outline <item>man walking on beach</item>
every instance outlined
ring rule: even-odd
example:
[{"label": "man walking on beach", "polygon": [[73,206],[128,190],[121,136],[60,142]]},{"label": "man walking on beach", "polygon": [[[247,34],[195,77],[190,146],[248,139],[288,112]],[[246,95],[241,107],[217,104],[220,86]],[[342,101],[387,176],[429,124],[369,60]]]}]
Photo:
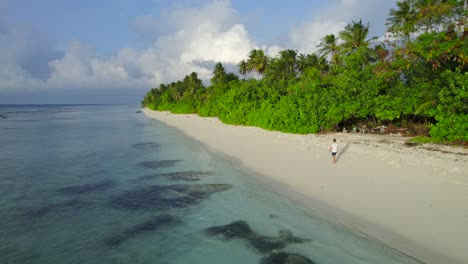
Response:
[{"label": "man walking on beach", "polygon": [[331,151],[332,156],[333,160],[333,163],[336,163],[336,157],[338,149],[338,144],[336,143],[336,139],[333,139],[333,143],[331,145],[329,149],[329,153]]}]

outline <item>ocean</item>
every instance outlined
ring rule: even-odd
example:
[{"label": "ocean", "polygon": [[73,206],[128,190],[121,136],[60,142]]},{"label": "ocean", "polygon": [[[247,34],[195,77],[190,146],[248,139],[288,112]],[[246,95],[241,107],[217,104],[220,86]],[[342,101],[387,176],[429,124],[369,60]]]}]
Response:
[{"label": "ocean", "polygon": [[418,261],[380,243],[324,218],[277,193],[260,182],[255,173],[243,167],[236,161],[212,152],[202,144],[187,137],[177,130],[138,113],[139,106],[111,105],[5,105],[0,107],[0,263],[28,264],[33,263],[204,263],[315,263],[320,264],[351,263],[419,263]]}]

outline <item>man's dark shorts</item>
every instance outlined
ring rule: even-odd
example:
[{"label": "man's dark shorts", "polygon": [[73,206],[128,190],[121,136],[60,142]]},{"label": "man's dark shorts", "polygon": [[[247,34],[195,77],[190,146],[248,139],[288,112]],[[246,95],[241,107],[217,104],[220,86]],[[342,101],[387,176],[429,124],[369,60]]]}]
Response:
[{"label": "man's dark shorts", "polygon": [[332,154],[331,152],[332,156],[336,156],[337,152],[332,152]]}]

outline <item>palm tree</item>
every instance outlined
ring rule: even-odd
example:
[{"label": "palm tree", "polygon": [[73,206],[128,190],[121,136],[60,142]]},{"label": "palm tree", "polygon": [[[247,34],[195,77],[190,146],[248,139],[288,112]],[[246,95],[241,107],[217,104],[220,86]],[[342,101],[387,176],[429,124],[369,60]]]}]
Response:
[{"label": "palm tree", "polygon": [[410,42],[411,33],[415,32],[416,12],[413,5],[413,0],[404,0],[397,2],[397,9],[390,9],[389,17],[388,17],[386,25],[390,26],[389,27],[388,31],[398,34],[402,34],[404,38],[407,42]]},{"label": "palm tree", "polygon": [[303,73],[307,68],[314,67],[321,71],[325,71],[328,69],[328,65],[326,59],[323,57],[324,56],[320,57],[316,54],[311,54],[303,55],[305,54],[300,54],[297,59],[297,70],[301,73]]},{"label": "palm tree", "polygon": [[160,84],[158,90],[159,90],[159,94],[162,94],[166,92],[169,88],[169,86],[164,84]]},{"label": "palm tree", "polygon": [[279,52],[279,56],[278,61],[282,67],[282,70],[285,74],[285,76],[291,77],[296,75],[296,71],[297,65],[296,66],[297,58],[297,52],[293,50],[283,50]]},{"label": "palm tree", "polygon": [[[296,78],[299,71],[301,67],[305,67],[305,61],[307,56],[303,55],[298,56],[297,51],[293,50],[283,50],[274,58],[269,60],[268,67],[265,71],[265,76],[268,80],[272,81],[279,80],[288,80],[294,78]],[[304,65],[301,66],[300,62],[301,62],[301,57]]]},{"label": "palm tree", "polygon": [[297,67],[298,71],[302,73],[306,68],[310,67],[309,64],[307,57],[309,55],[299,54],[297,57]]},{"label": "palm tree", "polygon": [[318,47],[320,47],[319,52],[320,55],[325,57],[330,56],[331,58],[331,62],[335,64],[338,60],[337,56],[340,50],[340,48],[338,44],[338,38],[333,34],[329,34],[324,37]]},{"label": "palm tree", "polygon": [[215,66],[213,73],[213,76],[211,80],[213,84],[222,83],[226,83],[227,81],[227,74],[224,67],[223,67],[222,63],[217,63]]},{"label": "palm tree", "polygon": [[373,40],[377,39],[377,37],[373,37],[368,39],[369,29],[370,27],[368,22],[367,25],[362,24],[362,20],[357,21],[359,22],[352,21],[352,23],[348,24],[343,31],[340,32],[340,37],[343,41],[342,45],[343,51],[349,54],[355,51],[360,48],[368,49],[370,45]]},{"label": "palm tree", "polygon": [[199,77],[198,76],[196,72],[192,72],[191,74],[186,76],[183,81],[182,86],[184,87],[183,92],[188,91],[190,95],[191,94],[195,94],[195,93],[198,89],[203,87],[203,84],[201,80],[197,78]]},{"label": "palm tree", "polygon": [[466,19],[468,1],[444,0],[413,0],[414,9],[417,14],[417,19],[415,27],[420,31],[429,32],[434,33],[444,31],[457,24],[462,28],[467,26]]},{"label": "palm tree", "polygon": [[390,53],[389,50],[386,49],[385,44],[382,43],[375,46],[374,46],[373,50],[372,59],[374,59],[376,61],[384,62],[387,57],[388,57]]},{"label": "palm tree", "polygon": [[171,96],[175,101],[179,101],[181,99],[182,95],[185,91],[185,89],[183,83],[180,81],[176,81],[178,82],[172,82],[169,86]]},{"label": "palm tree", "polygon": [[249,57],[247,63],[248,69],[256,71],[258,75],[257,74],[257,79],[259,79],[260,75],[262,75],[266,68],[268,61],[268,57],[265,55],[263,50],[259,49],[257,50],[255,49],[250,52]]},{"label": "palm tree", "polygon": [[250,72],[250,70],[246,61],[244,60],[243,60],[237,65],[238,67],[239,72],[241,75],[245,75]]}]

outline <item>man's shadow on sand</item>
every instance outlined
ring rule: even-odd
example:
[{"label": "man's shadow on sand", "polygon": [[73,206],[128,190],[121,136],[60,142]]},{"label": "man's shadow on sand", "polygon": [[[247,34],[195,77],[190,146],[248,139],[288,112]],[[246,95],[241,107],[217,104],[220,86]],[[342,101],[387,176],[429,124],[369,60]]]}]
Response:
[{"label": "man's shadow on sand", "polygon": [[338,154],[336,160],[338,162],[347,150],[348,149],[350,144],[348,143],[347,143]]}]

